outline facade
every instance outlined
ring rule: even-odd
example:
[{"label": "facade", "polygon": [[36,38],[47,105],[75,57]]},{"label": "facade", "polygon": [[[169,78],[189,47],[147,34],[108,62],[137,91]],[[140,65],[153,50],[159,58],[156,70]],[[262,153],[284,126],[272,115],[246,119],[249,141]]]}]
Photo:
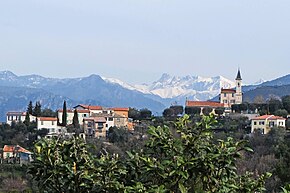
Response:
[{"label": "facade", "polygon": [[203,109],[207,107],[209,107],[213,109],[212,112],[213,113],[215,113],[215,109],[219,107],[224,107],[224,104],[218,102],[210,101],[186,101],[186,107],[196,107],[201,108],[201,113],[200,113],[202,116]]},{"label": "facade", "polygon": [[32,161],[32,153],[29,151],[18,145],[4,145],[3,152],[3,159],[13,163],[17,162],[19,163],[28,162]]},{"label": "facade", "polygon": [[[10,125],[13,123],[11,122],[19,122],[19,121],[23,122],[25,121],[26,113],[27,112],[7,112],[6,117],[6,123]],[[31,123],[32,121],[36,121],[36,117],[31,115],[29,116],[30,118]]]},{"label": "facade", "polygon": [[266,134],[274,127],[281,127],[285,128],[286,126],[286,119],[282,117],[271,115],[265,115],[257,117],[251,119],[251,131],[252,133],[258,131],[262,133],[262,134]]},{"label": "facade", "polygon": [[89,118],[84,118],[84,133],[89,137],[106,137],[106,119],[103,117],[91,117]]},{"label": "facade", "polygon": [[240,70],[238,70],[237,76],[235,80],[236,82],[236,88],[234,89],[226,89],[222,88],[221,90],[220,97],[220,103],[223,103],[225,108],[228,109],[230,109],[232,104],[241,104],[242,102],[242,80]]},{"label": "facade", "polygon": [[66,133],[66,128],[61,126],[58,126],[57,123],[57,118],[53,117],[37,117],[37,129],[39,130],[44,129],[48,129],[48,134],[45,136],[49,138],[50,137],[56,136],[63,135]]}]

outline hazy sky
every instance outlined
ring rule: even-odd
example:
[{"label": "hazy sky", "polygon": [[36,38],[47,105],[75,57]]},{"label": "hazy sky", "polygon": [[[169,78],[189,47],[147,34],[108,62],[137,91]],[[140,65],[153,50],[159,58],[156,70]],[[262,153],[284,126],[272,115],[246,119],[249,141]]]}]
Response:
[{"label": "hazy sky", "polygon": [[132,83],[152,82],[160,77],[164,72],[174,75],[189,75],[214,76],[221,75],[231,79],[235,78],[238,66],[240,67],[244,82],[251,83],[261,78],[268,80],[290,73],[290,0],[138,0],[0,0],[0,70],[10,70],[19,75],[38,74],[48,77],[78,77],[85,76],[95,73],[103,76],[117,78]]}]

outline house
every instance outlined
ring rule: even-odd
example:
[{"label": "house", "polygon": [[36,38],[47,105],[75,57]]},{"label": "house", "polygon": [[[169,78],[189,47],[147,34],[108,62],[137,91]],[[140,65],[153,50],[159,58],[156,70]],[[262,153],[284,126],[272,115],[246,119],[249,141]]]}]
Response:
[{"label": "house", "polygon": [[32,153],[29,151],[18,145],[4,145],[3,152],[3,160],[5,160],[9,163],[19,163],[28,162],[32,161]]},{"label": "house", "polygon": [[84,124],[83,122],[84,128],[84,133],[89,137],[106,137],[106,130],[107,132],[106,125],[106,121],[105,117],[91,117],[89,118],[84,118]]},{"label": "house", "polygon": [[272,129],[270,128],[276,127],[280,127],[285,128],[286,126],[286,122],[285,124],[286,119],[282,117],[271,115],[262,115],[264,116],[259,116],[251,119],[251,131],[252,133],[258,131],[262,133],[262,134],[266,134]]},{"label": "house", "polygon": [[200,115],[201,114],[202,114],[204,108],[208,107],[212,108],[212,113],[216,113],[215,112],[214,110],[219,107],[224,107],[224,104],[222,103],[211,101],[191,101],[187,100],[185,106],[188,107],[197,107],[201,109]]},{"label": "house", "polygon": [[[69,125],[73,123],[74,111],[76,110],[78,115],[79,124],[82,125],[83,123],[83,119],[89,117],[90,117],[90,110],[86,109],[78,108],[79,109],[68,109],[67,112],[67,125]],[[59,109],[57,112],[59,121],[59,123],[62,123],[63,109]]]},{"label": "house", "polygon": [[53,117],[37,117],[37,129],[39,130],[44,129],[48,129],[48,133],[46,137],[58,136],[63,134],[66,133],[66,128],[61,126],[58,126],[57,123],[57,118]]},{"label": "house", "polygon": [[[6,123],[10,125],[13,123],[11,122],[24,122],[26,117],[26,112],[7,112],[6,115]],[[36,120],[36,117],[31,115],[29,115],[30,121],[31,122]]]},{"label": "house", "polygon": [[223,103],[226,109],[229,110],[233,104],[241,104],[242,102],[242,80],[240,71],[239,69],[235,80],[236,82],[236,88],[234,89],[229,89],[221,88],[220,99],[220,103]]}]

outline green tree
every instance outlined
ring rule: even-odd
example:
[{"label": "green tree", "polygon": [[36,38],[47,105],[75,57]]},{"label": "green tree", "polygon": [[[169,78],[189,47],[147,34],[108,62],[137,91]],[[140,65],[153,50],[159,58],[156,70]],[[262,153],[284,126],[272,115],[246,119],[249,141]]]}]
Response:
[{"label": "green tree", "polygon": [[74,111],[73,121],[73,125],[76,130],[78,130],[80,127],[78,116],[78,113],[76,108]]},{"label": "green tree", "polygon": [[201,108],[199,107],[185,107],[185,113],[189,115],[200,115],[201,111]]},{"label": "green tree", "polygon": [[33,114],[33,106],[32,101],[30,101],[27,108],[27,112],[31,115]]},{"label": "green tree", "polygon": [[282,102],[280,100],[273,98],[271,98],[268,102],[269,107],[268,111],[269,109],[269,114],[273,114],[278,110],[282,108]]},{"label": "green tree", "polygon": [[138,120],[140,118],[140,114],[139,110],[138,110],[134,108],[129,108],[129,110],[128,114],[129,118],[131,118],[135,120]]},{"label": "green tree", "polygon": [[213,110],[213,108],[209,107],[204,107],[202,111],[203,114],[208,116]]},{"label": "green tree", "polygon": [[225,112],[225,108],[223,107],[219,107],[215,108],[214,112],[215,110],[215,114],[216,114],[220,116]]},{"label": "green tree", "polygon": [[147,119],[151,118],[152,114],[152,112],[148,109],[144,108],[146,109],[141,109],[140,112],[140,118],[143,119]]},{"label": "green tree", "polygon": [[288,114],[287,110],[283,109],[279,109],[275,111],[274,114],[274,115],[279,116],[286,118]]},{"label": "green tree", "polygon": [[27,126],[29,126],[30,122],[30,116],[28,112],[26,112],[25,117],[24,124]]},{"label": "green tree", "polygon": [[63,105],[62,120],[62,126],[67,126],[67,114],[66,101],[64,101]]},{"label": "green tree", "polygon": [[179,105],[173,105],[175,106],[170,106],[170,109],[172,109],[174,113],[175,116],[183,114],[183,106]]},{"label": "green tree", "polygon": [[163,115],[165,117],[171,117],[175,115],[174,110],[171,108],[166,108],[165,110],[164,108]]},{"label": "green tree", "polygon": [[282,102],[284,109],[286,109],[289,114],[290,112],[290,95],[286,95],[288,96],[283,96],[282,98]]},{"label": "green tree", "polygon": [[33,115],[37,117],[40,117],[41,115],[41,111],[42,113],[41,109],[41,105],[39,101],[37,101],[33,110]]}]

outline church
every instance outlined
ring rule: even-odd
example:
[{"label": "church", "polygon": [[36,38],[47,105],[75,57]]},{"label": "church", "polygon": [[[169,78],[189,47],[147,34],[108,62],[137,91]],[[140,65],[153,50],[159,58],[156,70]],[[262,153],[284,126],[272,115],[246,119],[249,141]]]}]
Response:
[{"label": "church", "polygon": [[204,108],[208,107],[212,108],[214,113],[214,109],[220,107],[225,108],[226,112],[230,112],[231,110],[231,106],[234,104],[241,104],[243,95],[242,92],[242,82],[241,73],[239,69],[235,80],[236,86],[236,88],[221,88],[221,91],[219,96],[219,100],[218,102],[210,101],[194,101],[186,100],[185,106],[188,107],[196,107],[201,108],[201,112]]},{"label": "church", "polygon": [[220,103],[223,103],[225,108],[231,108],[231,105],[236,104],[241,104],[242,102],[242,80],[240,71],[239,69],[235,80],[236,84],[236,88],[234,89],[226,89],[222,88],[221,90],[220,97]]}]

